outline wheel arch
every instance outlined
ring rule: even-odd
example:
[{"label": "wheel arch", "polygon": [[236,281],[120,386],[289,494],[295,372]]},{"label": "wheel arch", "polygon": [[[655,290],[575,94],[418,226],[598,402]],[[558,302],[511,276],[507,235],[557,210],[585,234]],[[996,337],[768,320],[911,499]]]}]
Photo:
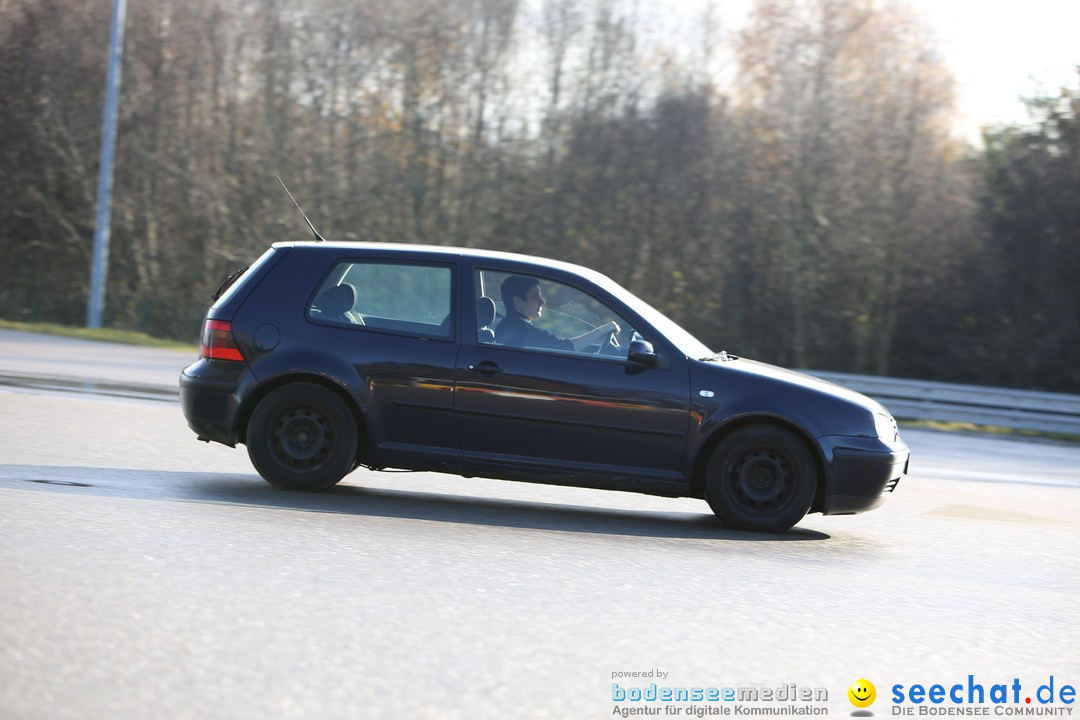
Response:
[{"label": "wheel arch", "polygon": [[360,460],[367,450],[367,424],[363,414],[355,400],[344,387],[323,375],[312,373],[302,372],[283,375],[261,384],[252,394],[245,398],[240,408],[237,424],[237,434],[239,442],[246,444],[248,428],[252,414],[262,399],[277,389],[293,383],[308,383],[320,385],[334,392],[345,404],[354,418],[358,429],[357,460]]},{"label": "wheel arch", "polygon": [[809,512],[821,512],[824,506],[826,487],[826,465],[820,446],[804,430],[794,423],[780,416],[759,414],[752,414],[737,417],[716,428],[701,445],[694,460],[689,497],[704,499],[705,493],[706,468],[714,450],[725,438],[741,428],[758,425],[768,425],[784,429],[794,434],[810,452],[815,461],[816,479],[816,488]]}]

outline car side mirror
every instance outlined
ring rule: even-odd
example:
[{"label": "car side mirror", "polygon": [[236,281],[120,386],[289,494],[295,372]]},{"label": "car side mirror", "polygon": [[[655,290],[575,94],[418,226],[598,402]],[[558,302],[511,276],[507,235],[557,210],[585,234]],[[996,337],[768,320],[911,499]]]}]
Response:
[{"label": "car side mirror", "polygon": [[654,367],[659,364],[659,358],[654,349],[651,343],[643,340],[633,340],[630,344],[628,354],[628,359],[630,362]]}]

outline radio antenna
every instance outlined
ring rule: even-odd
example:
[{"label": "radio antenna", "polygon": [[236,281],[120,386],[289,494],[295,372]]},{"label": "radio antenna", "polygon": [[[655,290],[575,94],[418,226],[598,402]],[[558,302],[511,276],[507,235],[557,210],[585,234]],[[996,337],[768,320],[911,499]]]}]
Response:
[{"label": "radio antenna", "polygon": [[304,212],[301,207],[280,177],[281,176],[276,176],[282,186],[309,227],[313,232],[316,242],[325,242],[325,238],[320,235]]}]

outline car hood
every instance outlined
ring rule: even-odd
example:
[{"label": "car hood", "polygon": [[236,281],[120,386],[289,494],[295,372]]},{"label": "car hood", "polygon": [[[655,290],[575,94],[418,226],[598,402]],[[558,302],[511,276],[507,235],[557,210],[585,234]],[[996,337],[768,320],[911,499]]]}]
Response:
[{"label": "car hood", "polygon": [[709,418],[732,418],[744,415],[763,414],[787,419],[814,436],[837,435],[876,437],[874,414],[889,414],[881,404],[858,392],[812,376],[761,362],[740,358],[694,362],[691,374],[691,396],[695,410],[707,423]]},{"label": "car hood", "polygon": [[847,401],[875,413],[889,414],[887,410],[878,402],[857,391],[816,377],[805,373],[791,370],[766,363],[742,358],[737,358],[725,364],[732,370],[747,375],[798,386]]}]

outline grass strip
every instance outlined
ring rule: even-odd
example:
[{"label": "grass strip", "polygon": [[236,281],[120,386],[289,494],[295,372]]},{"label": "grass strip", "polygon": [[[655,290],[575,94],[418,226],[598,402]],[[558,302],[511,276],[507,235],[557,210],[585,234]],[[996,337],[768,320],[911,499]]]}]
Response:
[{"label": "grass strip", "polygon": [[149,347],[153,347],[186,351],[198,353],[198,346],[191,343],[185,343],[177,340],[155,337],[141,332],[112,328],[92,328],[46,323],[34,323],[0,320],[0,329],[5,329],[26,332],[48,334],[90,340]]}]

